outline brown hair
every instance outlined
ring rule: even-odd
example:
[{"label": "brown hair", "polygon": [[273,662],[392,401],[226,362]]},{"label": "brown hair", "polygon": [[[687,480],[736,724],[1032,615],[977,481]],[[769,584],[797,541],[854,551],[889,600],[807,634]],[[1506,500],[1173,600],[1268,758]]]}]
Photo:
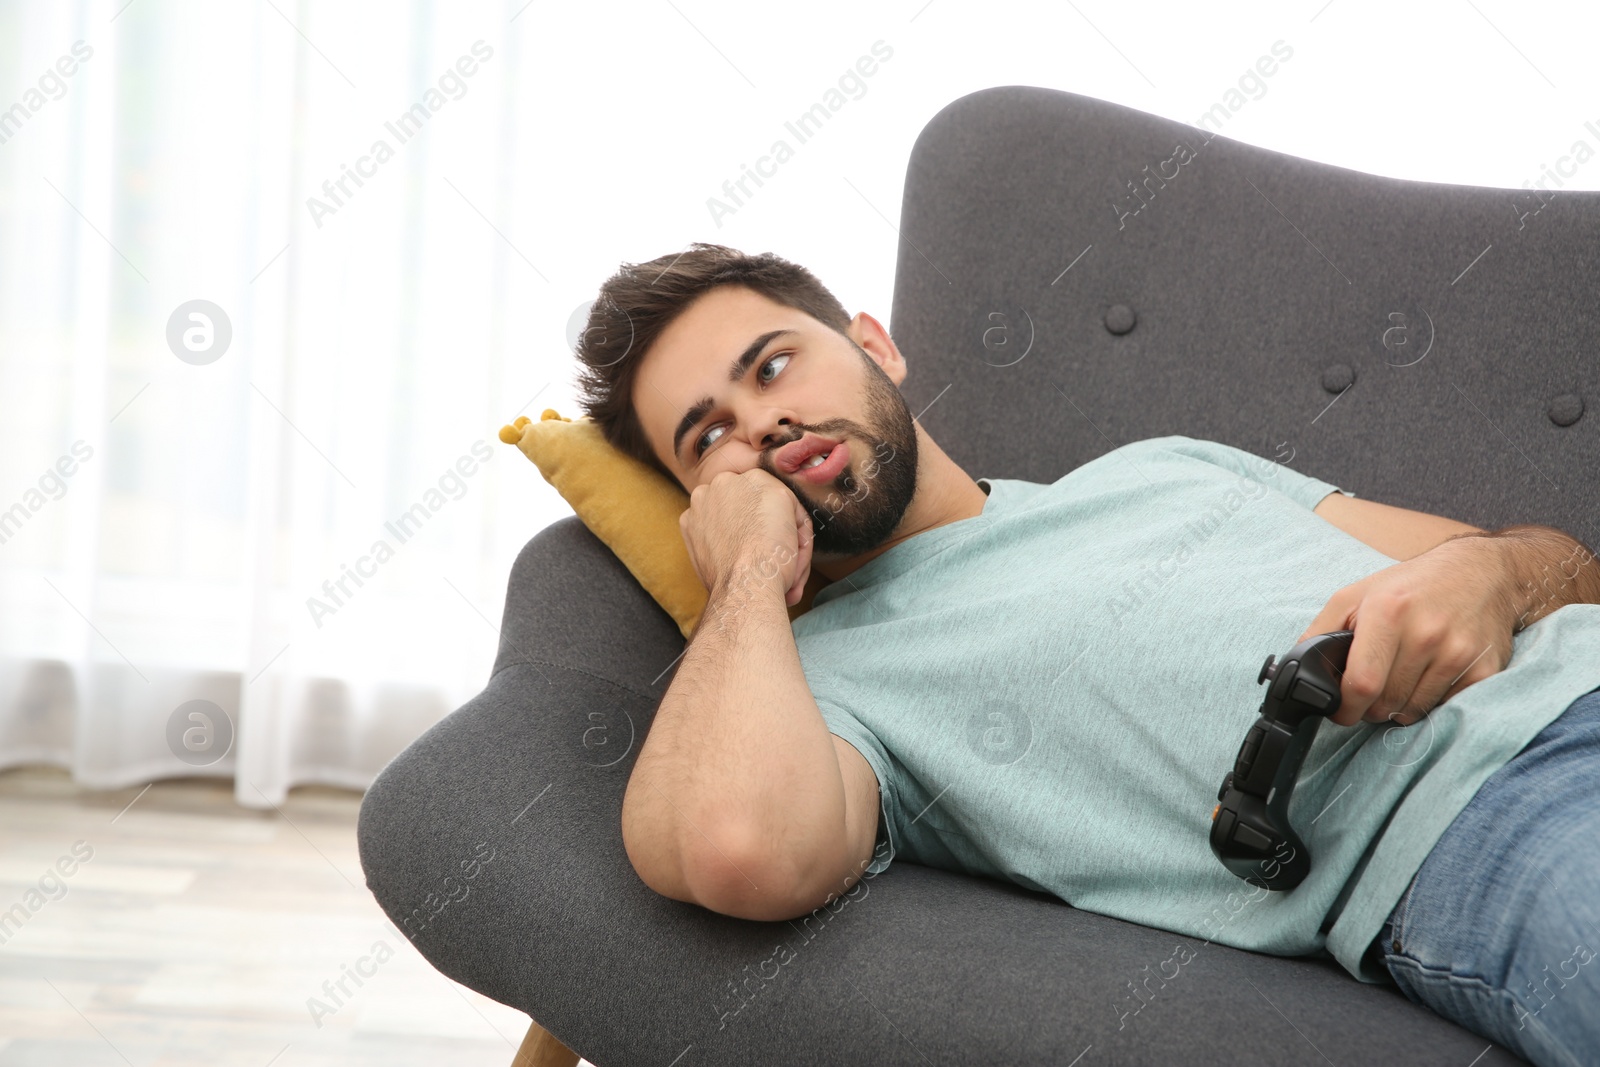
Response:
[{"label": "brown hair", "polygon": [[718,285],[743,285],[780,304],[805,313],[843,335],[851,320],[844,307],[810,271],[769,252],[752,257],[726,246],[696,241],[687,252],[660,257],[642,264],[625,264],[602,285],[575,349],[582,366],[577,379],[579,404],[613,446],[677,481],[677,477],[658,460],[649,445],[630,399],[641,358],[669,324],[699,297]]}]

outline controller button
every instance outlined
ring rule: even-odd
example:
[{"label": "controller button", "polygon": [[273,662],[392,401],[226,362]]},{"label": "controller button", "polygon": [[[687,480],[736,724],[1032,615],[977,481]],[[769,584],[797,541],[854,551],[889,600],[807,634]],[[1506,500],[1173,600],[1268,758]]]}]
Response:
[{"label": "controller button", "polygon": [[1225,847],[1229,844],[1231,835],[1234,829],[1236,817],[1234,811],[1227,809],[1223,809],[1214,824],[1212,834],[1212,841],[1221,843]]},{"label": "controller button", "polygon": [[1275,655],[1269,655],[1266,659],[1258,675],[1257,683],[1261,684],[1275,676],[1276,672],[1275,659]]},{"label": "controller button", "polygon": [[1330,707],[1333,701],[1332,695],[1322,688],[1300,678],[1294,686],[1292,693],[1293,699],[1302,704],[1323,712]]},{"label": "controller button", "polygon": [[1233,837],[1234,842],[1242,846],[1263,852],[1271,851],[1272,840],[1244,822],[1239,822],[1235,829]]},{"label": "controller button", "polygon": [[1249,778],[1252,767],[1266,734],[1266,727],[1259,722],[1252,727],[1242,745],[1235,765],[1234,778],[1241,781]]},{"label": "controller button", "polygon": [[1282,700],[1298,673],[1299,661],[1295,660],[1279,665],[1273,682],[1268,693],[1270,699],[1277,700]]}]

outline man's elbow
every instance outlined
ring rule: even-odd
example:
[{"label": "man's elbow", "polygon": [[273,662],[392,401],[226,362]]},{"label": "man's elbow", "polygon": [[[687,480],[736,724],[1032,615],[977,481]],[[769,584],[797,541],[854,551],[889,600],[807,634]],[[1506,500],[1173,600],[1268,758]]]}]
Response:
[{"label": "man's elbow", "polygon": [[703,837],[685,858],[683,873],[689,900],[717,913],[757,921],[780,921],[805,917],[848,888],[848,879],[834,877],[832,859],[798,860],[794,857],[774,855],[770,843],[743,831],[721,835],[715,840]]}]

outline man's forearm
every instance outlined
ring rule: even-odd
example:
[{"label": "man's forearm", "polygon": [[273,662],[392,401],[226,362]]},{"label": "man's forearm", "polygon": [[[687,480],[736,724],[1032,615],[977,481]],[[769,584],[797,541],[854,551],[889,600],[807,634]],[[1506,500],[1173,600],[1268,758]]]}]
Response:
[{"label": "man's forearm", "polygon": [[[788,887],[759,884],[784,869],[783,858],[813,856],[828,843],[815,838],[845,839],[845,798],[843,782],[833,744],[802,671],[782,590],[760,560],[753,560],[712,591],[707,606],[659,709],[631,776],[624,801],[623,821],[631,855],[643,875],[641,860],[666,873],[661,879],[676,897],[698,876],[725,883],[734,879],[757,900],[783,896]],[[710,864],[721,871],[687,870],[689,863]],[[653,856],[632,856],[636,849],[660,850]]]},{"label": "man's forearm", "polygon": [[1558,529],[1541,525],[1521,524],[1485,533],[1464,534],[1450,540],[1478,538],[1494,541],[1504,566],[1502,578],[1513,623],[1513,632],[1518,632],[1564,606],[1577,603],[1600,603],[1600,562],[1586,545]]}]

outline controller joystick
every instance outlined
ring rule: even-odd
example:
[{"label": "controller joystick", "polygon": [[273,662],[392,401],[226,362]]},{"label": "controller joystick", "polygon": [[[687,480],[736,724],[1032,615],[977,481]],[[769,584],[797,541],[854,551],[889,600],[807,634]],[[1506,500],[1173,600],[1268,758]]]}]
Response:
[{"label": "controller joystick", "polygon": [[1278,661],[1269,655],[1258,675],[1257,684],[1270,683],[1257,718],[1242,742],[1231,771],[1224,777],[1212,817],[1209,845],[1225,867],[1251,885],[1274,891],[1290,891],[1302,882],[1311,869],[1310,852],[1289,823],[1287,813],[1298,773],[1320,722],[1336,713],[1340,705],[1340,685],[1354,633],[1348,629],[1314,636],[1298,644]]}]

